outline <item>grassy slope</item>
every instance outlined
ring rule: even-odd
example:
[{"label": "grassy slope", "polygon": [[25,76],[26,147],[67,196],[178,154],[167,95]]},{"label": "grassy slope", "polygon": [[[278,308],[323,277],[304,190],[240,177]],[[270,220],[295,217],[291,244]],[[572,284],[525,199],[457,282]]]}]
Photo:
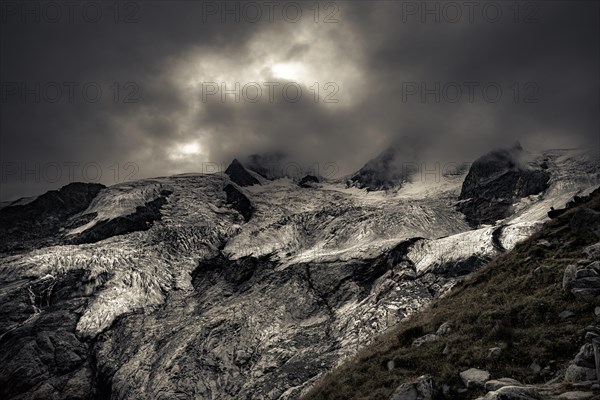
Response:
[{"label": "grassy slope", "polygon": [[[399,384],[424,374],[432,374],[437,385],[441,382],[457,387],[462,386],[458,373],[472,367],[488,370],[493,378],[512,377],[524,383],[536,383],[548,380],[551,376],[535,375],[529,367],[535,361],[543,367],[550,364],[553,372],[566,366],[567,361],[574,357],[582,343],[582,329],[594,321],[594,304],[587,304],[562,291],[562,278],[566,266],[582,258],[582,249],[594,241],[578,238],[571,233],[568,222],[575,208],[558,219],[548,222],[542,230],[517,246],[510,252],[499,257],[455,287],[449,295],[437,301],[430,307],[390,329],[356,356],[326,376],[307,394],[306,399],[387,399]],[[411,347],[412,340],[424,334],[433,333],[447,320],[454,325],[453,332],[435,342],[425,344],[420,347]],[[500,359],[490,360],[487,356],[490,347],[504,347]],[[600,195],[583,205],[600,211]],[[575,317],[561,321],[558,315],[566,309],[576,313]],[[553,244],[549,249],[536,243],[543,238]],[[385,367],[391,359],[396,367],[391,372]],[[446,355],[442,352],[447,344],[450,350]]]}]

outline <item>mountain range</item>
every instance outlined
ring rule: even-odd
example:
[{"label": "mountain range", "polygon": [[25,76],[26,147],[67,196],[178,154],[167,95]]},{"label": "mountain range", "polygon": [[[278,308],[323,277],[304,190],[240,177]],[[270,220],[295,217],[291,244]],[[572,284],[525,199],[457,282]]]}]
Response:
[{"label": "mountain range", "polygon": [[392,146],[355,173],[338,180],[310,174],[294,179],[264,167],[264,158],[254,155],[245,164],[235,159],[222,174],[186,174],[135,181],[107,187],[98,184],[74,183],[26,201],[3,206],[0,216],[0,397],[8,399],[296,399],[308,393],[327,374],[343,365],[385,333],[443,299],[481,269],[542,229],[552,208],[561,209],[576,196],[585,197],[600,185],[600,164],[594,152],[578,150],[552,150],[532,155],[516,143],[512,148],[492,150],[467,167],[434,177],[421,171],[413,149]]}]

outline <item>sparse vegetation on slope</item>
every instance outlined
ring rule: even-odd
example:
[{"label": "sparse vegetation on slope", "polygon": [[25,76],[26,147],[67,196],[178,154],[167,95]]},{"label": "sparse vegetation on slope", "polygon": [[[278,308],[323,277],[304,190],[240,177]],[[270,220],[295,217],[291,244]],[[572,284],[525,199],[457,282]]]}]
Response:
[{"label": "sparse vegetation on slope", "polygon": [[[599,304],[599,300],[584,302],[563,289],[563,275],[568,265],[577,264],[585,247],[599,240],[595,235],[575,234],[569,223],[575,213],[583,207],[600,210],[600,194],[597,189],[595,196],[578,207],[547,223],[542,230],[467,278],[444,297],[434,302],[431,306],[390,329],[357,355],[323,378],[304,398],[313,400],[322,399],[388,399],[398,385],[425,374],[432,375],[441,399],[441,383],[450,385],[450,391],[446,390],[448,398],[462,398],[456,389],[464,387],[458,373],[473,367],[488,370],[493,378],[510,377],[525,383],[545,383],[566,367],[567,360],[572,359],[583,342],[584,328],[595,322],[594,307]],[[428,334],[434,334],[443,323],[452,324],[451,332],[418,346],[413,345],[414,340]],[[484,392],[469,391],[463,394],[464,398],[474,398]],[[490,357],[490,348],[502,348],[495,356]],[[575,314],[567,318],[558,316],[566,310]]]}]

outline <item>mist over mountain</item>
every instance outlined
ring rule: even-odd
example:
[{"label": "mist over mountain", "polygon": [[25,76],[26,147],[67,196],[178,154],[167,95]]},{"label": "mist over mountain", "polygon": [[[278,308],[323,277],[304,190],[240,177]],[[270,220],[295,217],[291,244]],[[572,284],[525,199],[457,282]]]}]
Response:
[{"label": "mist over mountain", "polygon": [[407,136],[394,142],[375,158],[370,160],[358,171],[348,178],[348,185],[353,186],[370,191],[379,190],[385,190],[395,188],[399,188],[411,179],[412,175],[416,173],[420,170],[423,159],[423,148],[425,147],[422,141],[415,137]]}]

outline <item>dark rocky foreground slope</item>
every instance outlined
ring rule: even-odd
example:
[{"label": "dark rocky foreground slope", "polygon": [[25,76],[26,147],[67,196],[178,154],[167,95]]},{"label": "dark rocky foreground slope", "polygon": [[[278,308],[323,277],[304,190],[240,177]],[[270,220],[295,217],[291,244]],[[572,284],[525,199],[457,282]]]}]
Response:
[{"label": "dark rocky foreground slope", "polygon": [[508,253],[501,256],[453,288],[449,294],[379,337],[371,345],[320,381],[304,399],[374,399],[391,400],[472,399],[497,400],[600,399],[600,387],[592,342],[600,339],[600,232],[597,228],[600,220],[600,188],[578,205],[545,225],[543,229]]}]

